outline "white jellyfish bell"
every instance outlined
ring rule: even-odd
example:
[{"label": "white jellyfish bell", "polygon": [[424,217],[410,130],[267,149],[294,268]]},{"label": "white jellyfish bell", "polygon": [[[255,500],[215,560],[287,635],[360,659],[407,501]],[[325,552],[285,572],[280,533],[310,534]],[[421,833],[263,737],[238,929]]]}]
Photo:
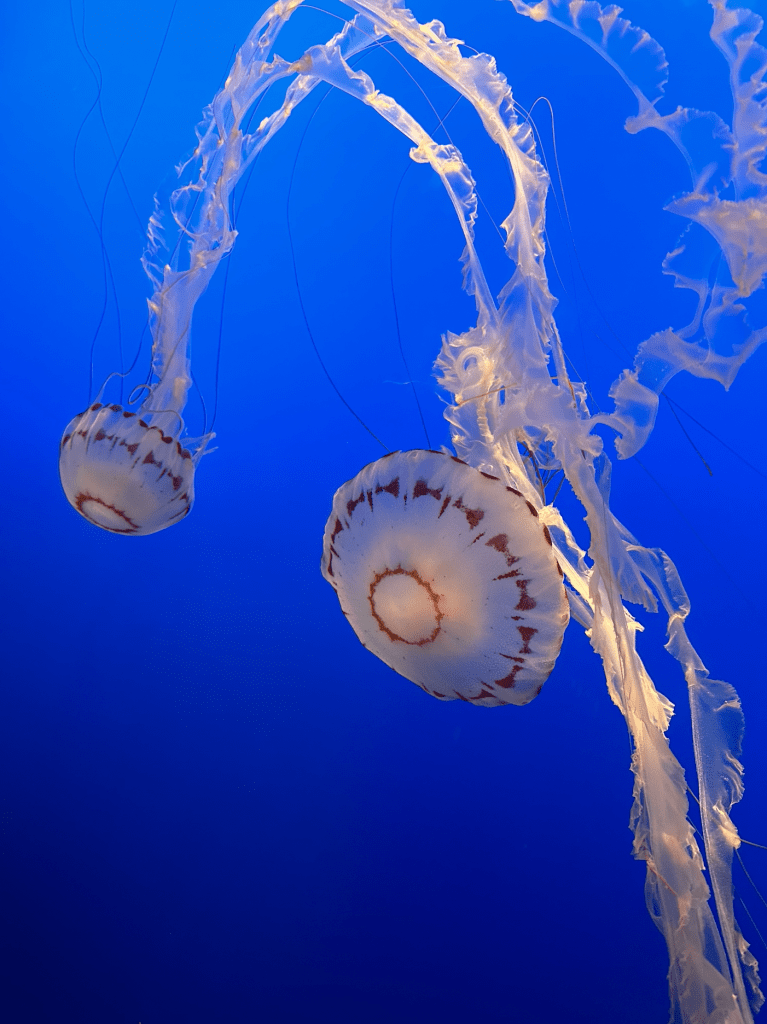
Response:
[{"label": "white jellyfish bell", "polygon": [[537,696],[558,655],[569,616],[567,596],[548,530],[540,521],[536,509],[518,491],[444,453],[418,450],[391,454],[371,464],[337,491],[325,532],[321,571],[336,591],[343,611],[362,643],[389,666],[440,700],[460,699],[479,705],[526,704]]},{"label": "white jellyfish bell", "polygon": [[62,486],[71,505],[92,524],[114,533],[132,535],[151,534],[174,524],[186,516],[192,505],[195,461],[187,448],[156,424],[149,424],[142,417],[115,404],[106,405],[96,402],[73,419],[61,440],[59,466]]}]

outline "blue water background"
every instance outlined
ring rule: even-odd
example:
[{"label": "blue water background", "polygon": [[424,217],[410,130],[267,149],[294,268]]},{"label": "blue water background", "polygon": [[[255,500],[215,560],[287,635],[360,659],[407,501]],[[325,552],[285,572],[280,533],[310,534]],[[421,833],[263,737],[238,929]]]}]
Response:
[{"label": "blue water background", "polygon": [[[223,269],[197,307],[192,366],[210,412],[222,316],[216,450],[198,467],[196,507],[181,525],[144,539],[113,536],[90,526],[66,504],[57,478],[57,445],[65,425],[88,401],[89,352],[105,295],[101,247],[73,175],[75,139],[97,91],[61,1],[2,10],[4,125],[3,477],[2,896],[1,1018],[8,1024],[291,1024],[496,1024],[662,1024],[667,1020],[666,947],[643,906],[644,865],[631,859],[629,738],[581,626],[571,624],[556,669],[533,705],[489,710],[435,701],[379,663],[358,644],[319,571],[322,534],[334,489],[383,451],[338,401],[312,349],[298,301],[286,219],[288,184],[294,172],[290,219],[301,293],[315,341],[338,388],[371,430],[392,449],[427,445],[408,380],[416,381],[432,447],[450,442],[432,367],[444,330],[463,331],[472,323],[472,304],[460,291],[461,234],[440,183],[427,167],[410,165],[407,140],[352,99],[318,90],[259,159],[243,200],[223,305]],[[550,209],[550,240],[564,286],[549,266],[565,347],[600,407],[610,409],[607,388],[651,332],[689,321],[693,303],[659,271],[683,224],[661,207],[690,184],[682,158],[658,132],[629,136],[621,125],[635,109],[630,92],[598,56],[560,30],[517,16],[509,3],[417,0],[418,18],[443,17],[449,33],[495,55],[524,107],[546,94],[552,102],[570,227]],[[638,459],[614,467],[613,509],[642,543],[664,547],[676,562],[692,600],[689,632],[711,672],[738,687],[746,714],[747,795],[734,816],[745,838],[767,843],[767,703],[764,696],[764,480],[690,419],[682,418],[712,477],[663,403],[656,431]],[[120,164],[130,197],[115,177],[106,198],[103,237],[116,280],[123,349],[129,362],[142,335],[147,284],[139,263],[152,196],[194,144],[193,129],[261,9],[260,3],[180,1],[147,99]],[[102,111],[118,152],[138,112],[171,10],[167,0],[111,0],[85,9],[85,36],[103,74]],[[702,0],[640,0],[626,11],[666,47],[672,75],[664,111],[681,103],[731,116],[725,64],[708,40],[709,8]],[[765,351],[751,358],[729,393],[711,382],[678,376],[667,392],[729,447],[763,470]],[[499,222],[512,204],[507,171],[464,102],[446,123],[473,169],[490,216]],[[659,687],[679,706],[669,735],[695,789],[684,682],[663,646],[663,622],[637,611],[646,628],[638,647]],[[83,126],[75,157],[82,189],[97,218],[114,160],[96,111]],[[431,130],[438,119],[391,55],[377,51],[360,64]],[[290,58],[336,31],[334,19],[309,9],[297,12],[276,49]],[[94,353],[97,386],[120,362],[112,291]],[[488,215],[477,228],[491,286],[499,290],[509,270]],[[455,100],[448,87],[406,62],[441,117]],[[737,865],[736,886],[765,935],[767,914]],[[747,848],[747,869],[767,891],[767,852]],[[585,544],[581,512],[565,486],[558,501]],[[189,405],[189,431],[199,434],[204,420],[196,392]],[[547,160],[554,160],[548,116],[537,106]],[[391,281],[409,373],[399,355]],[[757,956],[767,953],[738,903]],[[137,382],[149,362],[145,335]]]}]

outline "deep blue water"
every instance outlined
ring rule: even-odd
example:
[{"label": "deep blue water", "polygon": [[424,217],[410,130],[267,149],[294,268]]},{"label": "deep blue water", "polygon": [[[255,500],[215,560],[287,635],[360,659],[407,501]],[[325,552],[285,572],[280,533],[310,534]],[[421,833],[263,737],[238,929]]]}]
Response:
[{"label": "deep blue water", "polygon": [[[369,110],[319,90],[263,154],[245,191],[223,304],[223,268],[197,307],[192,366],[210,412],[215,400],[215,365],[222,320],[216,451],[200,463],[194,512],[177,527],[147,538],[110,536],[80,519],[62,496],[55,463],[62,428],[88,401],[89,352],[105,295],[101,247],[73,173],[97,218],[115,161],[97,111],[86,118],[97,88],[75,40],[85,38],[102,71],[102,115],[119,152],[142,102],[172,6],[161,0],[75,5],[76,34],[65,1],[3,8],[4,194],[3,303],[5,446],[3,484],[2,939],[0,1018],[8,1024],[293,1024],[496,1024],[661,1024],[667,1019],[666,948],[643,906],[644,865],[631,859],[629,739],[582,629],[571,624],[557,667],[533,705],[488,710],[435,701],[376,661],[357,643],[319,571],[322,532],[335,488],[383,451],[338,401],[313,352],[298,304],[285,212],[292,173],[290,220],[300,288],[316,343],[340,391],[390,449],[427,444],[398,351],[391,283],[412,380],[417,382],[432,447],[449,442],[432,368],[442,331],[468,328],[473,306],[460,290],[460,232],[447,200],[428,167],[409,166],[408,143]],[[563,283],[550,271],[565,348],[599,404],[608,408],[607,388],[650,332],[688,321],[692,303],[659,270],[683,225],[661,206],[690,185],[682,158],[659,133],[628,134],[621,128],[634,100],[608,66],[576,40],[489,0],[417,0],[416,15],[443,18],[449,33],[495,55],[524,107],[546,94],[552,102],[571,229],[550,210],[550,241]],[[717,438],[682,415],[685,427],[714,473],[711,477],[666,405],[640,459],[615,465],[612,507],[642,543],[664,547],[676,562],[693,603],[688,631],[712,674],[738,687],[746,714],[746,797],[734,815],[744,838],[767,844],[767,703],[763,693],[765,480],[734,453],[763,470],[765,350],[746,365],[732,389],[679,375],[667,392]],[[154,79],[120,165],[106,196],[103,237],[117,284],[94,348],[97,383],[119,366],[118,307],[123,348],[132,357],[143,331],[147,285],[138,260],[153,194],[194,144],[193,129],[261,9],[259,2],[179,0]],[[640,0],[626,12],[664,45],[672,68],[665,111],[681,103],[730,115],[725,64],[708,39],[709,7],[701,0]],[[500,222],[512,202],[507,174],[470,110],[459,104],[447,124],[476,174],[489,214]],[[661,690],[679,705],[670,738],[694,785],[684,684],[676,664],[663,650],[663,624],[645,615],[640,651]],[[400,66],[379,50],[360,64],[431,129],[437,118]],[[276,50],[292,57],[337,30],[333,18],[309,9],[297,12]],[[743,931],[766,960],[767,913],[736,864]],[[492,287],[501,288],[506,270],[487,216],[479,229]],[[441,117],[454,100],[447,87],[408,64]],[[746,868],[767,892],[767,852],[745,848]],[[581,537],[582,513],[563,490],[562,510]],[[551,131],[540,104],[535,111],[551,163]],[[199,399],[192,395],[189,432],[203,429]]]}]

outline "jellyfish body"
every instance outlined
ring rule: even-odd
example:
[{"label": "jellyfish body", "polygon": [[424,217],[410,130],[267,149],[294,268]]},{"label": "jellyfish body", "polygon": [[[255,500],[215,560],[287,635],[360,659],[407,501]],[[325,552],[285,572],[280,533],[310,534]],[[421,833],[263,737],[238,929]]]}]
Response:
[{"label": "jellyfish body", "polygon": [[525,704],[537,696],[558,655],[569,614],[563,582],[546,527],[541,524],[536,509],[520,493],[448,454],[430,451],[411,451],[391,454],[366,467],[337,491],[325,532],[322,572],[336,591],[341,607],[361,642],[389,666],[440,700],[462,699],[478,705]]},{"label": "jellyfish body", "polygon": [[156,424],[151,425],[132,412],[123,410],[121,406],[95,403],[70,423],[62,439],[60,454],[60,476],[65,493],[72,506],[88,521],[110,532],[128,535],[145,535],[167,528],[185,517],[191,509],[193,499],[194,465],[191,453]]}]

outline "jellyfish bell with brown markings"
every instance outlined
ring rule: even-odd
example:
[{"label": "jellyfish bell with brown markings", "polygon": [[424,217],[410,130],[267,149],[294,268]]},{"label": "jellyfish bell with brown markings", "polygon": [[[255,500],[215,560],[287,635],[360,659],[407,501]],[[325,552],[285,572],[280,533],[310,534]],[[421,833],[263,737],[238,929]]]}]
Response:
[{"label": "jellyfish bell with brown markings", "polygon": [[91,523],[113,533],[140,536],[163,530],[184,518],[192,507],[195,461],[191,454],[171,433],[116,404],[107,405],[97,402],[71,421],[61,441],[59,467],[62,486],[71,505]]},{"label": "jellyfish bell with brown markings", "polygon": [[460,699],[482,706],[528,703],[538,694],[558,655],[569,614],[565,588],[546,527],[541,524],[536,510],[520,493],[454,457],[440,452],[418,450],[391,454],[371,464],[337,491],[325,532],[322,569],[361,643],[389,666],[440,700]]}]

